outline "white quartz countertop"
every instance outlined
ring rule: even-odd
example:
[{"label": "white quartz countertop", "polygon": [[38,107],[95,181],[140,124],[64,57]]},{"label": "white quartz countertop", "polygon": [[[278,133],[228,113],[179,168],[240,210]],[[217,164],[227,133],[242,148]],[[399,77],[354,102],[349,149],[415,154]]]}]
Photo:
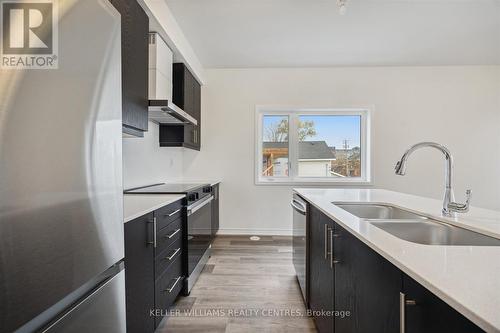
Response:
[{"label": "white quartz countertop", "polygon": [[409,195],[385,190],[371,189],[294,189],[294,191],[334,220],[370,247],[443,300],[481,328],[489,332],[500,332],[500,247],[488,246],[445,246],[417,244],[396,237],[347,212],[336,206],[331,202],[362,202],[387,203],[429,216],[459,226],[500,238],[500,212],[471,207],[470,212],[455,219],[440,217],[442,202],[438,200]]},{"label": "white quartz countertop", "polygon": [[124,194],[124,223],[128,222],[162,207],[179,200],[186,196],[182,194]]}]

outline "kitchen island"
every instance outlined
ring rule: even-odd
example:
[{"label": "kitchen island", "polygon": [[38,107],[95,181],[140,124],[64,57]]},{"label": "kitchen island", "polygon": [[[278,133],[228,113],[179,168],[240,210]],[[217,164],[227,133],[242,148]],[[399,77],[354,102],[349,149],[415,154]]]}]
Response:
[{"label": "kitchen island", "polygon": [[387,261],[482,329],[489,332],[500,332],[500,268],[500,246],[448,246],[420,244],[403,240],[377,227],[365,219],[357,217],[333,204],[333,202],[348,203],[375,203],[388,204],[399,207],[457,226],[482,233],[500,239],[500,213],[473,207],[470,212],[457,218],[442,218],[440,214],[442,201],[384,190],[372,189],[293,189],[297,194],[307,201],[313,210],[318,210],[345,231],[367,246]]}]

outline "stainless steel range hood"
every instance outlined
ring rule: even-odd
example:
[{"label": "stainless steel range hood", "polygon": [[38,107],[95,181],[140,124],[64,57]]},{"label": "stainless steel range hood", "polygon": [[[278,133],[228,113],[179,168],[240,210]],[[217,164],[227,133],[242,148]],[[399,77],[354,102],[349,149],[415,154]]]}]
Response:
[{"label": "stainless steel range hood", "polygon": [[197,120],[180,108],[168,100],[149,100],[149,119],[155,122],[162,124],[190,124],[197,125]]}]

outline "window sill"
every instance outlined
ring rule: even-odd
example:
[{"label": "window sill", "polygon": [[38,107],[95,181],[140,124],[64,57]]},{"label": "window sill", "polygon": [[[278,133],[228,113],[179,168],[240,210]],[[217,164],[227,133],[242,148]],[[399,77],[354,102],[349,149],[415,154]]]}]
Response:
[{"label": "window sill", "polygon": [[259,179],[255,181],[255,185],[260,186],[265,186],[269,185],[274,186],[341,186],[345,187],[358,186],[373,186],[373,182],[365,180],[350,180],[346,181],[332,180],[297,180],[293,181],[276,179],[272,180],[265,180]]}]

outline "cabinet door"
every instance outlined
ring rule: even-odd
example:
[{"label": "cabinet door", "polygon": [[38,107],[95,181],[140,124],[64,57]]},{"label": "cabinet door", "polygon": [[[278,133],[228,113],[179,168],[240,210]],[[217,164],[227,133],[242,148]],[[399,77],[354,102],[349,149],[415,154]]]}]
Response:
[{"label": "cabinet door", "polygon": [[111,0],[112,5],[121,13],[122,53],[122,104],[123,126],[127,129],[142,131],[148,131],[148,48],[149,18],[140,5],[134,0]]},{"label": "cabinet door", "polygon": [[192,74],[185,67],[184,96],[184,103],[185,107],[184,111],[188,113],[196,119],[198,123],[197,125],[193,125],[189,124],[184,126],[184,140],[185,146],[196,150],[200,150],[200,140],[201,118],[200,120],[201,112],[201,95],[200,86]]},{"label": "cabinet door", "polygon": [[190,124],[186,124],[184,127],[184,142],[183,146],[190,148],[199,150],[196,143],[196,134],[197,126]]},{"label": "cabinet door", "polygon": [[195,117],[195,110],[194,106],[195,102],[195,83],[196,81],[191,73],[184,64],[183,66],[184,84],[184,111],[191,115],[191,116]]},{"label": "cabinet door", "polygon": [[194,89],[194,96],[193,113],[193,117],[197,120],[198,124],[195,128],[194,139],[195,137],[195,146],[197,150],[200,150],[201,146],[201,122],[202,124],[201,117],[201,87],[199,83],[195,80],[193,81]]},{"label": "cabinet door", "polygon": [[160,125],[160,146],[180,146],[196,150],[200,150],[201,144],[201,87],[193,75],[183,63],[175,63],[173,66],[173,102],[198,121],[198,125],[186,124],[184,126]]},{"label": "cabinet door", "polygon": [[482,330],[425,288],[408,276],[404,275],[403,280],[403,293],[405,297],[405,332],[410,333],[464,333],[483,332]]},{"label": "cabinet door", "polygon": [[149,316],[149,309],[154,309],[155,305],[155,293],[154,248],[152,244],[153,236],[153,213],[151,213],[126,223],[124,227],[125,239],[125,274],[126,296],[127,332],[153,332],[155,327],[154,318]]},{"label": "cabinet door", "polygon": [[351,316],[335,316],[335,332],[366,332],[379,333],[399,332],[399,293],[401,289],[401,273],[397,268],[340,226],[336,225],[334,241],[335,277],[335,311],[349,311]]},{"label": "cabinet door", "polygon": [[320,333],[333,332],[334,328],[334,317],[323,312],[325,311],[334,311],[334,297],[333,293],[334,281],[333,266],[330,262],[330,244],[329,237],[330,231],[333,227],[333,222],[316,208],[311,206],[310,212],[309,225],[310,238],[309,265],[309,306],[313,313],[314,320],[317,328]]}]

